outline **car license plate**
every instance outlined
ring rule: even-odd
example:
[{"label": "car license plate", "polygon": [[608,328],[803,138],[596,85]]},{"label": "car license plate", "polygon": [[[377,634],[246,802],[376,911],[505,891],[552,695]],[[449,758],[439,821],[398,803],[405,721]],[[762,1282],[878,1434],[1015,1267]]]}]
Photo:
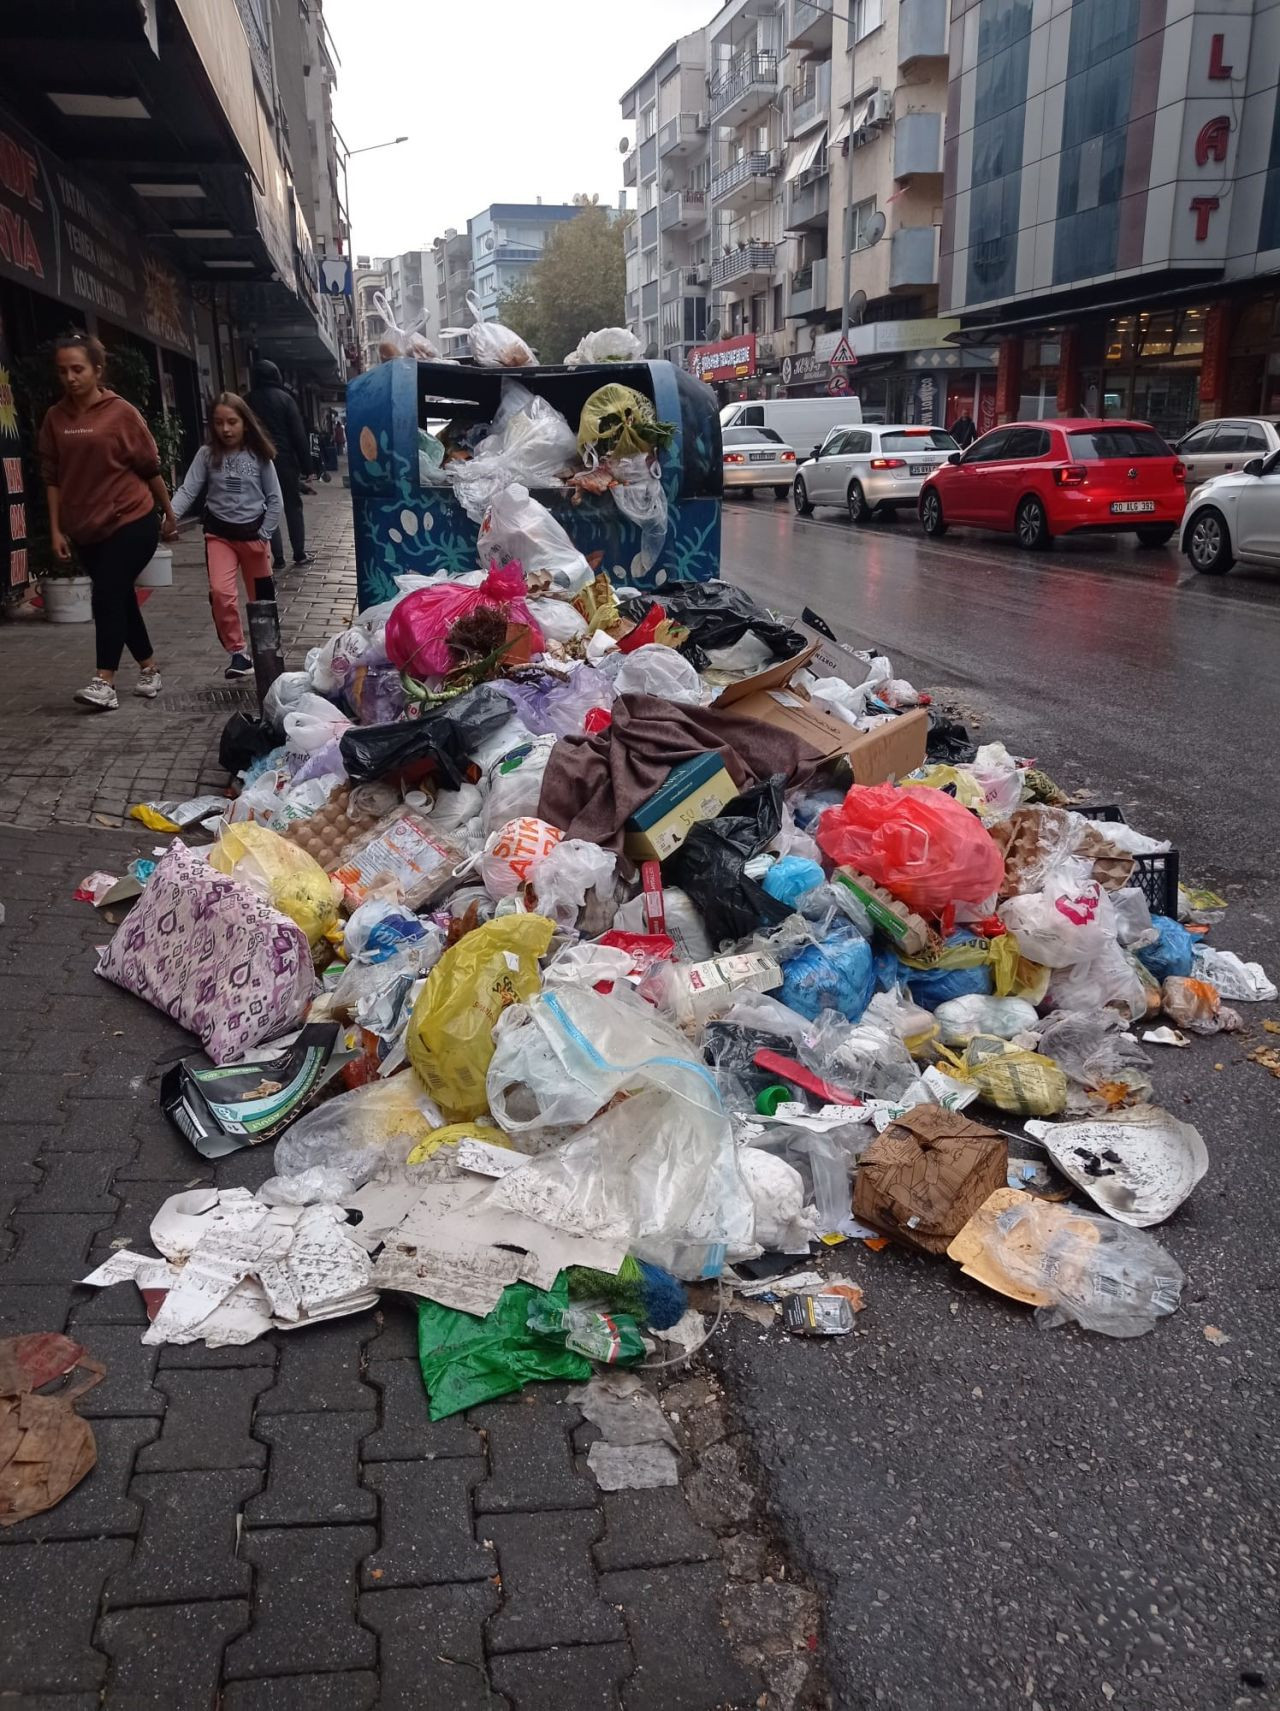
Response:
[{"label": "car license plate", "polygon": [[913,464],[909,466],[908,473],[911,477],[923,477],[929,475],[932,471],[933,465],[929,464]]},{"label": "car license plate", "polygon": [[1156,508],[1154,500],[1135,500],[1133,501],[1120,501],[1112,502],[1111,508],[1112,514],[1136,514],[1153,512]]},{"label": "car license plate", "polygon": [[755,452],[749,454],[750,461],[754,463],[763,462],[770,462],[774,461],[774,454],[767,451]]}]

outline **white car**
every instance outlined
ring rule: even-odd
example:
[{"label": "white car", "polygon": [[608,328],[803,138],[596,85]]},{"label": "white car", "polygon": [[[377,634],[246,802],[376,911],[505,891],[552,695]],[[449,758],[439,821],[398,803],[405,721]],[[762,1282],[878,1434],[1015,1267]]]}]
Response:
[{"label": "white car", "polygon": [[796,466],[796,455],[793,449],[784,443],[776,431],[766,427],[728,428],[722,431],[723,484],[726,491],[745,491],[750,497],[756,488],[772,487],[776,499],[785,499],[789,494]]},{"label": "white car", "polygon": [[812,458],[804,462],[797,472],[792,494],[797,514],[808,517],[816,505],[832,505],[847,508],[851,522],[868,524],[877,513],[908,507],[915,510],[923,480],[961,449],[950,433],[941,428],[906,424],[888,425],[868,424],[833,428]]},{"label": "white car", "polygon": [[1265,457],[1251,458],[1241,470],[1213,477],[1198,487],[1189,500],[1181,525],[1180,540],[1183,551],[1198,572],[1208,575],[1224,575],[1236,560],[1280,567],[1280,449]]}]

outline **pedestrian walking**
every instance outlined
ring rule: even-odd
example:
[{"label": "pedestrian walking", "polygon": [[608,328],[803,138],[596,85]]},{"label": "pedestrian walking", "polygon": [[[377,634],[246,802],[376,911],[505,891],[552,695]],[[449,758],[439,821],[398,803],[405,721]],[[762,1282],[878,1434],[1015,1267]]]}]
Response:
[{"label": "pedestrian walking", "polygon": [[172,525],[166,525],[166,539],[177,533],[177,521],[203,502],[206,560],[212,612],[219,640],[230,657],[224,675],[230,680],[252,673],[238,602],[238,582],[243,579],[247,600],[274,597],[269,542],[279,523],[283,503],[273,444],[247,403],[235,393],[222,392],[210,413],[206,443],[200,448],[172,502]]},{"label": "pedestrian walking", "polygon": [[154,438],[137,409],[103,384],[107,352],[95,336],[76,334],[55,341],[55,365],[64,396],[47,410],[37,438],[41,472],[46,491],[53,552],[60,561],[70,561],[73,545],[91,581],[96,654],[95,676],[74,700],[96,710],[117,710],[116,675],[126,646],[140,667],[134,694],[151,700],[160,692],[161,678],[133,585],[159,545],[161,512],[168,523],[173,517]]},{"label": "pedestrian walking", "polygon": [[950,431],[953,438],[962,449],[967,448],[977,436],[976,426],[966,407],[952,424]]},{"label": "pedestrian walking", "polygon": [[[310,467],[310,449],[307,434],[297,402],[284,386],[279,368],[269,360],[259,360],[253,367],[253,385],[245,401],[275,448],[275,466],[282,494],[283,510],[295,566],[309,566],[314,560],[306,551],[301,485],[303,475]],[[285,563],[282,539],[277,526],[272,539],[272,569],[283,569]]]}]

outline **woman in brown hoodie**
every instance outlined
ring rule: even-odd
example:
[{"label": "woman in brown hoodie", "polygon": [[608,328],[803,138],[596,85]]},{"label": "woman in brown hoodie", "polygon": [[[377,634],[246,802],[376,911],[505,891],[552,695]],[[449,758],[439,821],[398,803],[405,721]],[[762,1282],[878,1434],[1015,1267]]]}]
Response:
[{"label": "woman in brown hoodie", "polygon": [[74,699],[96,710],[115,710],[119,704],[113,681],[126,645],[138,663],[140,672],[135,694],[151,699],[159,693],[161,681],[133,583],[156,551],[160,529],[159,511],[173,523],[170,499],[161,475],[157,447],[141,415],[130,403],[101,385],[107,355],[96,337],[80,334],[56,340],[55,359],[64,397],[46,412],[39,434],[39,452],[48,501],[53,550],[59,559],[69,560],[73,543],[91,580],[97,668],[94,678]]}]

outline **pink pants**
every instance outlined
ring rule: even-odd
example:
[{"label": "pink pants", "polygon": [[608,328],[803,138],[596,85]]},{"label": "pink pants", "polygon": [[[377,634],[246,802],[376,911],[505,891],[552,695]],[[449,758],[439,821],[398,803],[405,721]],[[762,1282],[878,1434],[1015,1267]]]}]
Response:
[{"label": "pink pants", "polygon": [[206,555],[212,612],[219,640],[228,653],[245,653],[245,638],[238,605],[238,574],[243,577],[247,599],[254,599],[256,579],[271,577],[269,541],[257,540],[234,541],[206,535]]}]

